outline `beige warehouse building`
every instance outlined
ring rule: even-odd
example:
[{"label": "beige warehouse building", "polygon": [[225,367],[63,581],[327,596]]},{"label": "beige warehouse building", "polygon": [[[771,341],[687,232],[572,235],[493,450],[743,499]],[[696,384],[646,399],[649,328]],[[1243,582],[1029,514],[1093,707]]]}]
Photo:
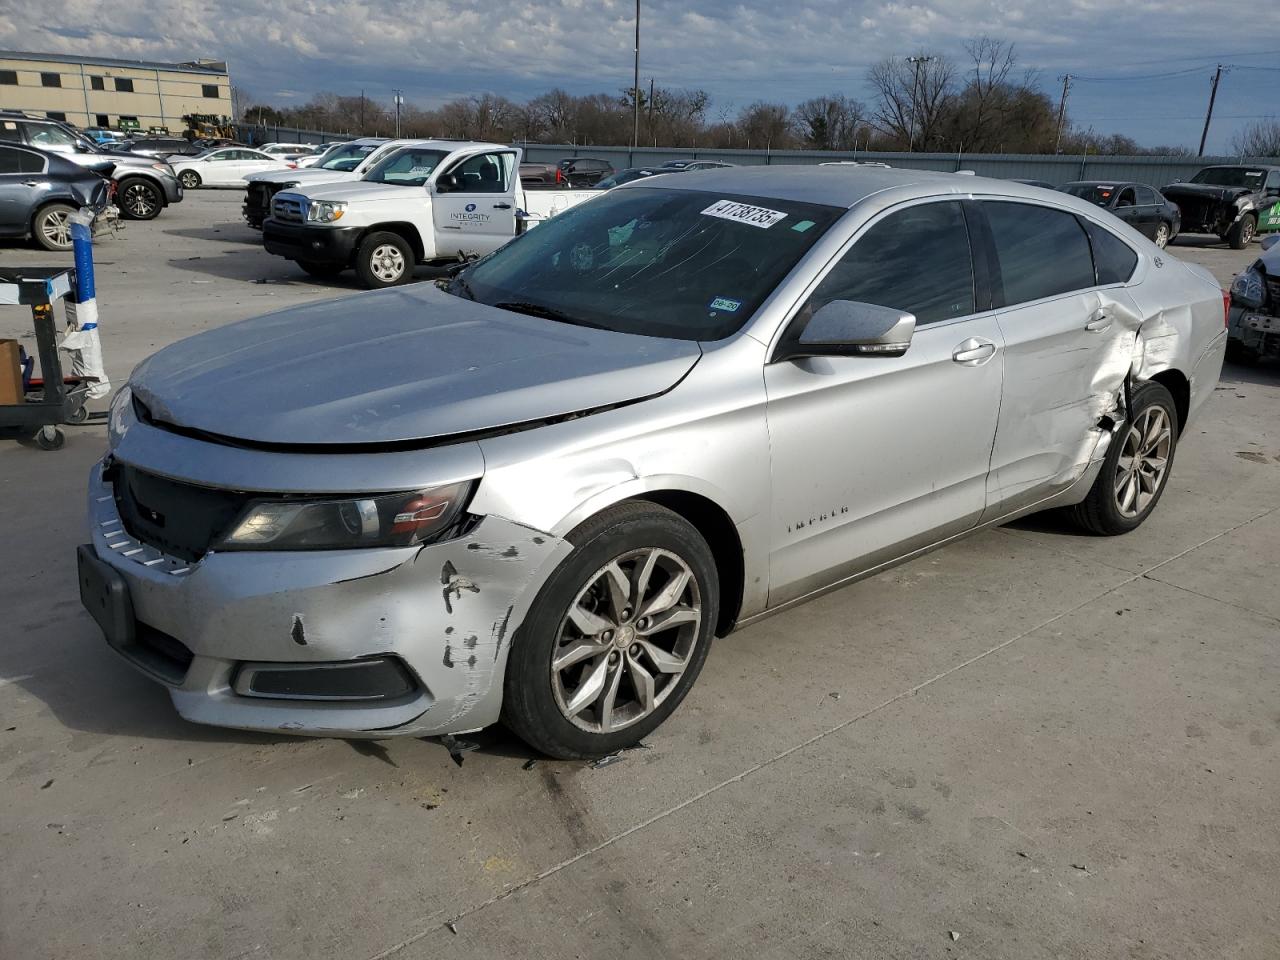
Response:
[{"label": "beige warehouse building", "polygon": [[225,62],[208,60],[185,63],[169,63],[8,51],[0,51],[0,109],[24,111],[63,120],[84,127],[137,128],[166,127],[175,134],[187,129],[183,115],[203,114],[230,118],[232,113],[230,80]]}]

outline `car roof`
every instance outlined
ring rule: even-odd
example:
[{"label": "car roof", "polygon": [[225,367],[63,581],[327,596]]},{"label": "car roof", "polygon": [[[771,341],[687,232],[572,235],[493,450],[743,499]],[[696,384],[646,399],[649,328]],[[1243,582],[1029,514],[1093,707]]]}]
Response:
[{"label": "car roof", "polygon": [[[716,192],[846,207],[852,207],[874,194],[897,189],[909,195],[930,196],[949,193],[959,195],[977,193],[1002,196],[1044,203],[1044,189],[1008,181],[962,174],[898,168],[840,167],[813,165],[758,165],[698,170],[663,182],[663,189]],[[1061,193],[1063,205],[1070,205],[1071,197]],[[631,189],[631,183],[617,189]],[[1092,211],[1092,203],[1084,206]]]},{"label": "car roof", "polygon": [[1280,170],[1280,166],[1272,164],[1263,163],[1236,162],[1238,163],[1208,165],[1199,169],[1236,169],[1245,168],[1249,169]]}]

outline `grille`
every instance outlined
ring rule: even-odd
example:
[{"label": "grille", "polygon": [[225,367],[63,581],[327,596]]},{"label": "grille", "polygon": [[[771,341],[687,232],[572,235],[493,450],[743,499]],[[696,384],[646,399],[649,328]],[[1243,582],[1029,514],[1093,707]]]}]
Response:
[{"label": "grille", "polygon": [[117,509],[126,528],[136,539],[172,556],[188,561],[198,561],[207,551],[211,542],[224,533],[240,514],[251,497],[246,494],[197,486],[167,479],[119,464],[112,478]]},{"label": "grille", "polygon": [[277,219],[283,221],[302,222],[304,218],[303,202],[301,198],[288,195],[276,196],[272,202],[272,215]]}]

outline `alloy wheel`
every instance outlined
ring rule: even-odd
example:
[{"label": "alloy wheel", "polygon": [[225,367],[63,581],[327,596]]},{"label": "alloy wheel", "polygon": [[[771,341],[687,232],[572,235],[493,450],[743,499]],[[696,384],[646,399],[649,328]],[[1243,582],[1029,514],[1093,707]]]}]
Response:
[{"label": "alloy wheel", "polygon": [[1173,438],[1170,418],[1162,407],[1152,406],[1144,410],[1130,427],[1116,465],[1115,500],[1119,513],[1126,518],[1138,517],[1148,508],[1159,492],[1167,474],[1168,460]]},{"label": "alloy wheel", "polygon": [[122,198],[125,209],[133,216],[140,218],[146,218],[154,211],[155,207],[152,195],[152,189],[145,184],[133,183],[127,187]]},{"label": "alloy wheel", "polygon": [[385,283],[391,283],[400,279],[405,271],[405,260],[401,251],[392,244],[383,244],[374,248],[370,256],[370,270],[378,280]]},{"label": "alloy wheel", "polygon": [[46,214],[41,218],[40,229],[42,234],[50,244],[59,248],[69,248],[72,244],[69,213],[61,210],[55,210]]},{"label": "alloy wheel", "polygon": [[610,733],[631,725],[654,713],[677,687],[698,642],[703,605],[697,580],[687,562],[671,551],[652,547],[629,551],[597,570],[577,595],[561,623],[550,667],[554,698],[562,714],[577,727],[592,733]]},{"label": "alloy wheel", "polygon": [[1243,245],[1247,246],[1253,239],[1255,233],[1255,229],[1253,221],[1246,217],[1241,225],[1241,238]]},{"label": "alloy wheel", "polygon": [[1155,244],[1160,248],[1166,247],[1170,238],[1170,229],[1167,224],[1161,223],[1158,227],[1154,240]]}]

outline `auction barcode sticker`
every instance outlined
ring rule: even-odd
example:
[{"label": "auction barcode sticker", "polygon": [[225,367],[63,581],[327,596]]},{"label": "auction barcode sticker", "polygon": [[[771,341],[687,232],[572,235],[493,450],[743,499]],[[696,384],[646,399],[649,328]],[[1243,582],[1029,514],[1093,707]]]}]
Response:
[{"label": "auction barcode sticker", "polygon": [[766,229],[786,218],[787,213],[729,200],[721,200],[703,210],[702,214]]}]

